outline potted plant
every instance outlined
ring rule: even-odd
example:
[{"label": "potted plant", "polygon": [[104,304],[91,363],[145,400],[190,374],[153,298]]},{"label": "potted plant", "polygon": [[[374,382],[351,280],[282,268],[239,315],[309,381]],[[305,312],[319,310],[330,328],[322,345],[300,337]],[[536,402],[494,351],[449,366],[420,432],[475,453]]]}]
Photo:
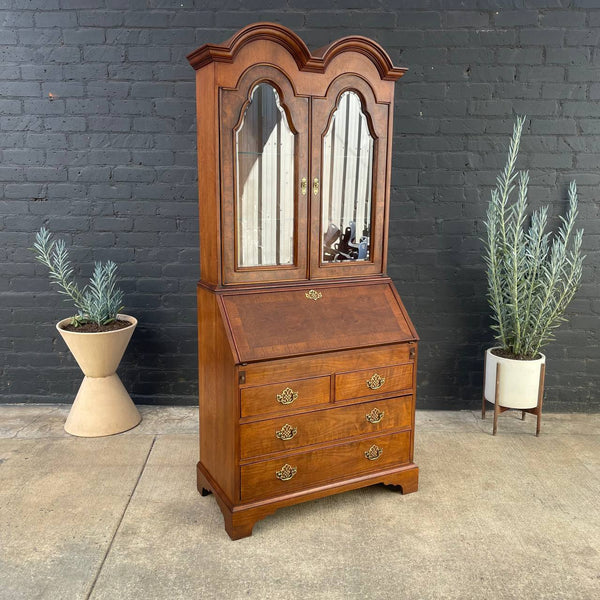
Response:
[{"label": "potted plant", "polygon": [[75,283],[68,251],[63,240],[54,241],[48,230],[42,227],[36,235],[33,250],[38,261],[48,267],[51,281],[75,306],[77,313],[58,322],[56,327],[85,375],[65,424],[65,430],[72,435],[87,437],[96,437],[119,433],[135,427],[141,420],[141,415],[115,372],[137,324],[136,318],[121,314],[123,293],[117,286],[117,265],[110,260],[103,264],[97,262],[88,284],[82,289]]},{"label": "potted plant", "polygon": [[[553,339],[554,330],[566,320],[564,314],[580,283],[584,257],[581,252],[583,230],[574,231],[577,212],[577,193],[575,181],[569,185],[569,207],[554,237],[547,231],[548,207],[544,206],[533,213],[528,224],[527,190],[529,180],[528,171],[517,172],[515,166],[525,117],[519,117],[515,123],[506,165],[493,190],[487,212],[484,260],[487,267],[488,297],[491,308],[496,345],[486,351],[485,374],[482,417],[485,417],[485,400],[495,404],[494,435],[498,413],[504,409],[515,408],[532,413],[538,416],[537,436],[539,429],[546,357],[540,350]],[[514,192],[517,198],[511,200]]]}]

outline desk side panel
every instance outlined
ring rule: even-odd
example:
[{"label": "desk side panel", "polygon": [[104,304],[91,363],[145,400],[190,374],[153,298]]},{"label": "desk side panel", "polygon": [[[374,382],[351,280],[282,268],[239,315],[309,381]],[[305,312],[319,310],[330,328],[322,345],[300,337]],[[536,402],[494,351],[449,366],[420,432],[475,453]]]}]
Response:
[{"label": "desk side panel", "polygon": [[198,285],[198,333],[199,381],[200,461],[232,502],[236,500],[236,443],[238,415],[237,410],[237,385],[235,380],[236,370],[235,364],[217,302],[217,295]]}]

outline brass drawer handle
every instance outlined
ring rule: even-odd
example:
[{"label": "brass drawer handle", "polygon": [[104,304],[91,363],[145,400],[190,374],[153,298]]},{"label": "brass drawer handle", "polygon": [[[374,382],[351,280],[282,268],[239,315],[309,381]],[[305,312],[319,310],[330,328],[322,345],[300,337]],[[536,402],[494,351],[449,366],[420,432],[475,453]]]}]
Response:
[{"label": "brass drawer handle", "polygon": [[276,471],[276,476],[279,480],[283,481],[287,481],[293,478],[297,472],[297,468],[290,465],[286,463],[279,471]]},{"label": "brass drawer handle", "polygon": [[298,397],[298,392],[294,391],[290,388],[286,387],[281,393],[276,396],[277,401],[283,405],[288,405],[293,403]]},{"label": "brass drawer handle", "polygon": [[384,385],[385,381],[385,378],[380,376],[379,374],[375,373],[370,379],[366,381],[367,386],[372,390],[376,390],[380,388]]},{"label": "brass drawer handle", "polygon": [[316,197],[318,195],[319,191],[319,180],[318,178],[314,178],[313,183],[313,193]]},{"label": "brass drawer handle", "polygon": [[305,297],[314,301],[316,301],[321,298],[323,297],[322,293],[313,289],[312,289],[305,293]]},{"label": "brass drawer handle", "polygon": [[280,430],[276,431],[275,436],[279,439],[284,441],[293,439],[297,433],[297,428],[292,426],[286,423]]},{"label": "brass drawer handle", "polygon": [[369,449],[369,450],[364,452],[364,457],[371,461],[379,459],[383,452],[383,449],[379,447],[376,445],[372,445]]},{"label": "brass drawer handle", "polygon": [[303,177],[301,180],[301,194],[304,196],[306,196],[307,192],[307,181],[306,177]]},{"label": "brass drawer handle", "polygon": [[365,417],[367,421],[373,424],[376,424],[380,422],[383,418],[385,414],[385,412],[381,411],[377,408],[373,408]]}]

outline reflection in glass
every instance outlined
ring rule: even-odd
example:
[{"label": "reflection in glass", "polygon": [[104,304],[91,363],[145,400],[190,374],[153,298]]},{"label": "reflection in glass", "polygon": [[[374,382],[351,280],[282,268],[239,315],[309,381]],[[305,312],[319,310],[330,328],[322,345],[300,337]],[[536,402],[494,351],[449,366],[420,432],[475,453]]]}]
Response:
[{"label": "reflection in glass", "polygon": [[323,262],[370,260],[371,213],[373,142],[359,96],[355,92],[345,91],[342,95],[323,142],[322,191],[322,202]]},{"label": "reflection in glass", "polygon": [[294,264],[294,136],[289,127],[276,90],[268,84],[262,83],[254,88],[240,127],[236,132],[237,214],[237,258],[239,267]]}]

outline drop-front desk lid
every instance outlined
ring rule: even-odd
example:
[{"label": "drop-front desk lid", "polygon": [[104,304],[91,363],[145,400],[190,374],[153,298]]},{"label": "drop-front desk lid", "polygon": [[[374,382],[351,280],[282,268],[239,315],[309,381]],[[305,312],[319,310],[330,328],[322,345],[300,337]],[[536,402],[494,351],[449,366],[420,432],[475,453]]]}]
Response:
[{"label": "drop-front desk lid", "polygon": [[308,287],[298,287],[283,290],[239,291],[221,296],[223,315],[230,332],[234,352],[241,363],[402,342],[419,339],[390,280],[380,282],[356,284],[342,284]]}]

